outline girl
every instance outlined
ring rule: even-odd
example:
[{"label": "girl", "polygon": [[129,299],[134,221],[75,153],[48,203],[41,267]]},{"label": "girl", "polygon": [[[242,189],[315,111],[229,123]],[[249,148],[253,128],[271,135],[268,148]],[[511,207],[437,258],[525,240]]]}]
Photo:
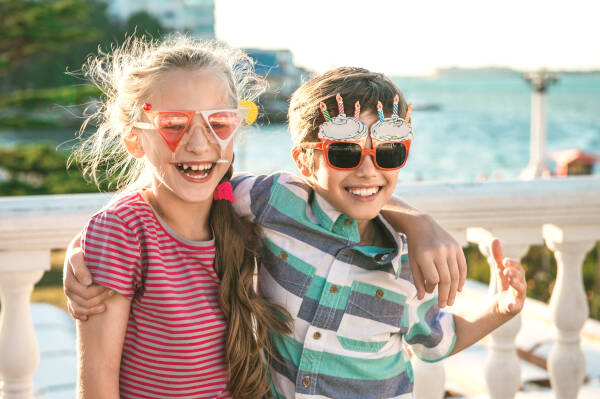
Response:
[{"label": "girl", "polygon": [[118,170],[122,191],[107,207],[92,217],[84,231],[81,242],[86,262],[96,283],[109,288],[115,293],[106,302],[107,311],[77,325],[79,363],[78,394],[84,398],[171,397],[188,398],[211,397],[237,397],[260,398],[267,392],[268,386],[259,353],[264,346],[268,330],[286,334],[290,329],[281,316],[283,311],[256,294],[252,287],[256,248],[253,233],[232,210],[233,197],[229,181],[232,175],[233,146],[232,137],[244,118],[251,123],[256,116],[256,108],[250,101],[260,93],[264,83],[253,73],[251,60],[241,52],[213,43],[201,43],[186,37],[178,37],[159,43],[132,39],[110,54],[101,54],[84,65],[83,72],[106,94],[101,107],[84,124],[81,131],[95,117],[99,122],[98,130],[79,148],[78,154],[86,166],[84,172],[98,182],[100,170],[108,164],[109,175]]}]

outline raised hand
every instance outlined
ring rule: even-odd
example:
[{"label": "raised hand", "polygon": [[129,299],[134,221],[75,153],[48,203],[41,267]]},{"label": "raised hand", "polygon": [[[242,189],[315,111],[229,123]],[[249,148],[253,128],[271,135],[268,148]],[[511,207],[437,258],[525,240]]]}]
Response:
[{"label": "raised hand", "polygon": [[496,264],[499,292],[496,298],[497,313],[505,315],[516,315],[522,310],[526,296],[526,291],[525,272],[520,262],[515,260],[504,257],[501,245],[499,239],[493,239],[491,245],[491,252]]}]

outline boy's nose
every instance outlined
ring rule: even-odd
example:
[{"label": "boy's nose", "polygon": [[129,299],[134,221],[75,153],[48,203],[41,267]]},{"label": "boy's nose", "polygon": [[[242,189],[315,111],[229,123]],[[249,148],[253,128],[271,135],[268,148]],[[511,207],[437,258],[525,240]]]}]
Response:
[{"label": "boy's nose", "polygon": [[361,164],[357,170],[357,173],[363,176],[368,177],[374,176],[377,172],[377,169],[374,163],[374,160],[371,155],[365,155]]}]

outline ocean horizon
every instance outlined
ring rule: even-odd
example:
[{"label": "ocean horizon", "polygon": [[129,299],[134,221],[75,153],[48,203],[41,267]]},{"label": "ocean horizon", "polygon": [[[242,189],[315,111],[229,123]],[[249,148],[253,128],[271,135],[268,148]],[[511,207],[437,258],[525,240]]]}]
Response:
[{"label": "ocean horizon", "polygon": [[[425,181],[429,182],[452,181],[471,181],[483,179],[516,179],[529,162],[531,99],[532,88],[518,75],[491,76],[396,77],[392,78],[404,94],[408,102],[416,106],[412,116],[414,139],[407,164],[399,174],[399,182]],[[550,157],[553,151],[574,148],[600,156],[600,74],[566,74],[547,91],[547,147],[548,165],[553,171],[555,167]],[[254,173],[269,173],[279,170],[296,171],[291,158],[291,143],[286,124],[263,124],[243,129],[237,139],[235,167],[237,171],[245,170]],[[67,129],[46,131],[37,128],[20,130],[0,129],[0,146],[10,146],[21,143],[49,141],[63,148],[71,147],[75,132]],[[600,174],[600,168],[597,164],[593,174]]]}]

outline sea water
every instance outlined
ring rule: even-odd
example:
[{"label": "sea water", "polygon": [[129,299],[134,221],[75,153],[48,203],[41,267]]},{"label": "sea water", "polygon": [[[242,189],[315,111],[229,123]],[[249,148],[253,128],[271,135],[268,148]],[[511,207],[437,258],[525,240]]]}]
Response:
[{"label": "sea water", "polygon": [[[416,109],[413,114],[414,139],[407,164],[400,172],[399,179],[404,182],[423,181],[472,181],[478,179],[516,179],[529,162],[531,99],[531,88],[518,74],[507,76],[480,76],[429,78],[411,78],[401,77],[393,79]],[[600,155],[600,75],[564,75],[547,91],[547,145],[548,165],[553,169],[552,152],[562,149],[575,148]],[[236,169],[259,173],[267,173],[279,170],[296,171],[291,158],[291,146],[287,126],[283,124],[264,124],[260,126],[247,128],[237,138]],[[56,143],[65,142],[72,136],[72,132],[18,132],[0,131],[0,146],[24,142],[48,140]],[[597,164],[594,173],[600,174],[600,168]]]}]

